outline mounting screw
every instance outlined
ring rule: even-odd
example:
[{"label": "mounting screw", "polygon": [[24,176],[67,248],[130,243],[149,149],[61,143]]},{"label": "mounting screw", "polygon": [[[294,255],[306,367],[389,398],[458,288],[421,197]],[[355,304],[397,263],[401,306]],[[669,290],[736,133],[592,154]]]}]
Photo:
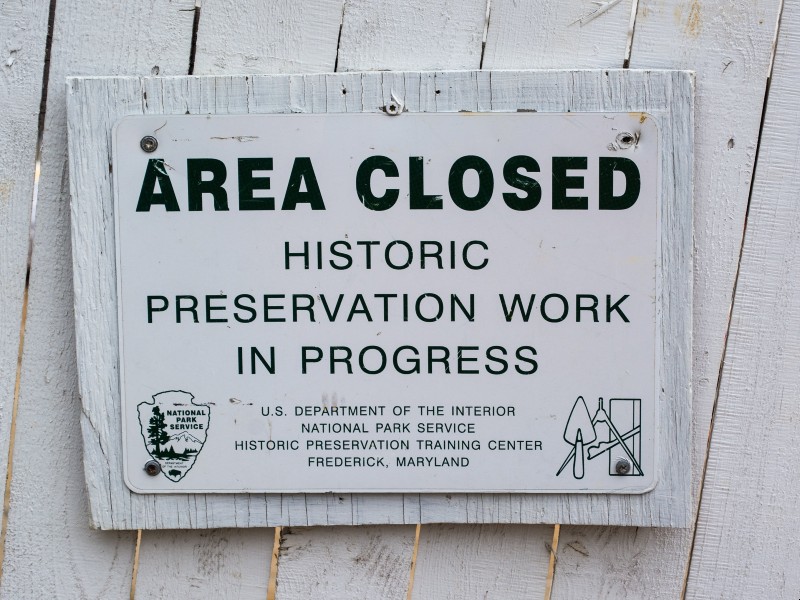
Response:
[{"label": "mounting screw", "polygon": [[158,140],[153,136],[148,135],[143,137],[140,141],[140,146],[143,151],[148,153],[152,153],[157,149],[158,145]]},{"label": "mounting screw", "polygon": [[390,102],[385,105],[383,109],[386,114],[390,116],[396,116],[401,114],[404,110],[404,102],[400,99],[392,91]]},{"label": "mounting screw", "polygon": [[619,475],[626,475],[630,472],[631,468],[631,463],[627,459],[623,458],[619,458],[616,462],[615,467],[615,472]]},{"label": "mounting screw", "polygon": [[161,466],[156,460],[151,460],[145,463],[144,468],[145,472],[150,476],[157,476],[162,470]]}]

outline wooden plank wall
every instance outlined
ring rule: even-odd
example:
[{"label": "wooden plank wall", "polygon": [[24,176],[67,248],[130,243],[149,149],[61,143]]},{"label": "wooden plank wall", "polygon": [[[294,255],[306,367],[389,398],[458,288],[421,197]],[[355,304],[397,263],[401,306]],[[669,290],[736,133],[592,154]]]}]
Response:
[{"label": "wooden plank wall", "polygon": [[[800,296],[796,282],[800,271],[799,210],[795,196],[800,180],[800,78],[800,8],[777,0],[613,0],[602,6],[591,1],[443,0],[323,0],[260,2],[256,0],[154,1],[34,0],[0,3],[0,224],[0,473],[8,473],[0,598],[268,598],[274,535],[273,529],[174,532],[98,532],[90,530],[81,460],[80,407],[76,379],[63,78],[69,75],[160,75],[482,68],[678,68],[696,70],[694,374],[694,527],[674,530],[562,526],[555,546],[552,526],[422,525],[417,538],[414,526],[285,529],[280,532],[276,590],[279,600],[316,598],[515,599],[547,597],[562,598],[775,598],[800,596],[800,516],[796,508],[800,471],[792,436],[800,419]],[[38,135],[43,139],[21,376],[17,372]],[[18,384],[18,412],[13,415]]]}]

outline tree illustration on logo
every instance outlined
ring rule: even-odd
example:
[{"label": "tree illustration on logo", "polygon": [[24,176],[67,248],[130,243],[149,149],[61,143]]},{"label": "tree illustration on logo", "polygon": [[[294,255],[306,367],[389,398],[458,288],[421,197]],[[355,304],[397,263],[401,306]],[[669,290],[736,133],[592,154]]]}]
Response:
[{"label": "tree illustration on logo", "polygon": [[149,421],[149,426],[147,430],[150,443],[154,446],[154,450],[153,454],[158,457],[162,457],[161,446],[169,441],[169,436],[166,431],[165,416],[158,406],[154,406],[152,416]]},{"label": "tree illustration on logo", "polygon": [[210,422],[211,409],[209,405],[195,402],[192,393],[181,390],[168,390],[152,395],[152,402],[142,402],[137,405],[138,418],[142,440],[149,455],[161,465],[161,474],[173,482],[179,482],[192,468],[205,443]]}]

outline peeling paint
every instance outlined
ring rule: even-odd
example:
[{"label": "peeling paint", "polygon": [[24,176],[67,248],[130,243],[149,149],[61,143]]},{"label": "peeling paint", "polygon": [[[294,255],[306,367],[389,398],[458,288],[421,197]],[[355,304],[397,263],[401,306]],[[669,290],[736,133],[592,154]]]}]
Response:
[{"label": "peeling paint", "polygon": [[6,204],[10,200],[11,194],[14,188],[14,180],[0,180],[0,203]]},{"label": "peeling paint", "polygon": [[687,34],[693,37],[697,37],[700,33],[701,27],[701,15],[700,4],[698,0],[693,0],[691,5],[685,30]]},{"label": "peeling paint", "polygon": [[218,140],[234,140],[245,143],[254,141],[260,138],[257,136],[240,135],[242,136],[227,136],[223,137],[219,136],[213,136],[209,139]]}]

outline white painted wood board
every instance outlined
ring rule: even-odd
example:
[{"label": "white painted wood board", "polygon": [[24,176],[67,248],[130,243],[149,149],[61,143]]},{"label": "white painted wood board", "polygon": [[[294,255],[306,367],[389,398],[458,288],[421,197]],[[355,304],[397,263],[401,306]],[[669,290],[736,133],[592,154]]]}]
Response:
[{"label": "white painted wood board", "polygon": [[[755,3],[749,2],[646,2],[639,0],[641,8],[634,45],[633,67],[688,68],[698,72],[698,116],[696,120],[697,164],[696,182],[697,222],[705,219],[707,224],[697,229],[708,233],[696,235],[697,262],[707,264],[698,273],[695,284],[696,308],[695,347],[711,350],[695,353],[695,403],[699,416],[694,419],[702,425],[695,429],[695,452],[703,459],[712,403],[703,401],[703,397],[712,398],[727,319],[727,302],[730,298],[743,221],[760,115],[770,43],[779,4],[777,0]],[[684,570],[690,553],[691,530],[638,529],[610,527],[570,527],[564,526],[559,551],[554,597],[673,598],[679,595]],[[38,517],[32,512],[35,505],[27,504],[30,514],[23,520],[17,514],[11,522],[12,533],[18,527],[27,527],[27,532],[19,540],[8,563],[0,595],[11,598],[38,598],[54,589],[53,579],[39,571],[30,573],[29,565],[39,560],[47,560],[60,579],[58,583],[65,597],[116,597],[127,597],[125,584],[113,589],[100,581],[109,569],[106,557],[98,562],[96,546],[80,541],[85,538],[62,527],[47,535],[46,540],[57,546],[58,552],[44,554],[38,536],[49,529],[51,522]],[[730,548],[722,548],[723,538],[712,535],[710,520],[706,532],[698,538],[688,596],[714,595],[714,584],[719,583],[729,596],[781,596],[781,590],[770,593],[785,578],[777,576],[766,582],[758,579],[760,564],[749,563],[738,573],[734,572],[737,557],[722,554],[739,552],[738,544],[752,545],[765,555],[792,558],[791,547],[787,550],[767,537],[764,545],[751,539],[757,529],[747,529],[740,538],[731,537],[732,531],[726,531],[724,540],[734,540]],[[345,504],[361,518],[370,511],[370,505],[361,503],[360,498],[341,498],[315,501],[305,498],[286,498],[280,514],[298,518],[307,510],[317,519],[326,518],[330,512],[334,522],[348,522],[350,516],[341,509],[327,511],[327,502]],[[142,556],[144,569],[140,566],[140,577],[145,576],[158,557],[167,558],[172,551],[192,556],[194,539],[169,532],[146,532],[144,536],[176,535],[174,545],[161,543],[157,549],[144,543],[150,558]],[[69,496],[62,497],[58,505],[62,515],[75,519],[76,510],[80,513],[78,528],[86,527],[82,520],[87,510],[85,497],[74,490]],[[753,498],[739,492],[729,491],[725,502],[721,502],[723,487],[718,486],[712,497],[722,505],[723,514],[733,519],[738,514],[737,502],[753,507]],[[402,508],[391,515],[395,520],[413,522],[424,513],[418,497],[404,497]],[[42,345],[43,336],[38,335],[35,342],[39,356],[44,357],[53,341],[71,335],[69,327],[57,325]],[[763,497],[775,525],[770,524],[768,534],[779,530],[787,512],[790,532],[795,530],[792,511],[776,512],[770,497]],[[66,378],[57,371],[67,362],[47,364],[44,358],[29,368],[28,379],[41,370],[46,378]],[[584,66],[586,60],[593,60],[593,48],[569,55],[571,48],[568,40],[560,50],[570,66]],[[436,552],[443,555],[454,551],[452,540],[463,539],[465,533],[461,532],[440,538]],[[57,387],[40,384],[22,392],[37,403]],[[58,288],[47,290],[43,284],[36,294],[58,294],[61,298],[49,301],[49,305],[66,307],[70,301]],[[105,60],[103,56],[83,58],[75,62],[77,72],[110,72],[110,68],[85,70],[85,65],[94,60]],[[350,109],[357,109],[357,98],[341,98],[331,88],[327,97]],[[723,573],[732,573],[744,591],[740,595],[737,588],[726,588],[719,577]],[[490,560],[497,565],[514,556],[515,549],[505,545],[503,552]],[[70,277],[64,271],[69,260],[60,259],[52,263],[52,270],[60,277]],[[528,62],[516,66],[536,67],[537,49],[532,47],[527,56]],[[492,500],[493,510],[512,511],[502,497]],[[465,498],[454,499],[446,507],[457,506],[466,513],[468,504]],[[130,560],[126,549],[113,563],[112,573],[117,573],[120,560]],[[129,60],[124,52],[112,50],[117,62],[124,64]],[[32,180],[32,167],[23,166],[18,176]],[[759,383],[769,381],[769,371],[759,367]],[[479,537],[482,526],[463,527],[472,536]],[[750,579],[763,584],[754,594],[749,583]],[[24,9],[46,12],[46,8],[40,3]],[[324,534],[326,529],[303,530],[309,535]],[[38,463],[37,455],[26,454],[25,461]],[[425,597],[424,587],[418,587],[414,598]],[[12,296],[7,296],[3,287],[5,307],[11,306]],[[326,78],[316,78],[312,88],[325,84]],[[39,426],[27,413],[26,426]],[[26,469],[29,476],[41,466],[35,464]],[[73,391],[70,410],[78,411]],[[716,258],[718,254],[733,257],[732,262]],[[31,75],[35,84],[40,86],[41,76]],[[96,539],[101,541],[117,534],[107,533]],[[16,8],[15,3],[5,3],[3,10]],[[47,423],[49,433],[62,431]],[[182,69],[165,69],[169,73],[184,73]],[[98,54],[96,46],[87,46],[87,51]],[[775,490],[774,482],[766,482],[766,489]],[[99,582],[86,585],[86,578],[95,578]],[[75,21],[67,28],[78,33]],[[0,244],[11,243],[10,237],[3,237]],[[208,22],[201,19],[201,35]],[[727,148],[730,138],[734,138],[734,148]],[[603,52],[607,45],[598,44],[596,49]],[[606,17],[623,8],[617,5]],[[187,39],[171,32],[172,39]],[[65,227],[63,212],[58,227]],[[24,51],[17,52],[17,61],[21,61]],[[485,578],[491,578],[491,569],[486,569]],[[52,218],[47,220],[47,227],[54,227]],[[42,473],[53,469],[48,462]],[[55,274],[47,274],[48,282],[52,282]],[[422,532],[441,526],[425,526]],[[127,53],[133,57],[139,50],[132,50]],[[710,291],[700,292],[699,287],[708,287]],[[203,63],[199,51],[197,66]],[[746,513],[744,522],[754,517]],[[108,545],[101,544],[101,550],[108,550]],[[571,3],[561,3],[568,10]],[[736,354],[731,346],[729,356]],[[56,26],[63,19],[59,14]],[[18,80],[15,84],[30,85]],[[10,22],[2,20],[0,27]],[[251,532],[236,532],[244,536]],[[499,5],[499,0],[493,0],[492,4]],[[80,562],[88,563],[86,570]],[[507,27],[515,27],[513,20]],[[148,72],[144,65],[140,72]],[[778,489],[780,496],[786,489]],[[59,467],[68,466],[59,461]],[[696,477],[694,487],[700,484]],[[570,542],[579,549],[570,548]],[[598,25],[605,16],[596,20]],[[184,61],[188,64],[188,51]],[[272,70],[269,66],[259,70]],[[732,57],[733,63],[725,66]],[[435,506],[425,507],[433,511]],[[100,590],[95,596],[92,590]],[[115,44],[108,42],[109,49]]]},{"label": "white painted wood board", "polygon": [[[135,533],[102,533],[90,530],[87,506],[86,480],[82,475],[82,441],[79,432],[82,421],[85,435],[94,440],[95,431],[79,400],[73,313],[66,138],[65,77],[70,74],[113,73],[149,74],[156,64],[162,73],[186,72],[190,51],[193,1],[149,4],[129,3],[110,7],[106,2],[61,0],[57,5],[50,68],[37,216],[37,233],[34,244],[26,338],[16,432],[16,444],[1,596],[5,598],[122,598],[129,593],[135,543]],[[105,362],[101,357],[96,365],[85,365],[84,377],[89,377]],[[26,172],[32,179],[32,164]]]},{"label": "white painted wood board", "polygon": [[483,61],[483,69],[577,68],[622,68],[624,59],[632,8],[632,0],[549,2],[540,0],[523,2],[516,0],[491,0],[489,22]]},{"label": "white painted wood board", "polygon": [[337,45],[344,0],[281,0],[266,2],[255,0],[204,0],[200,9],[194,74],[299,73],[324,72],[333,71],[337,55]]},{"label": "white painted wood board", "polygon": [[33,196],[39,110],[44,65],[48,15],[47,4],[35,3],[0,5],[0,105],[3,109],[0,113],[0,190],[0,222],[2,229],[0,236],[0,476],[5,483],[18,359],[19,336],[22,318],[28,251],[29,228]]},{"label": "white painted wood board", "polygon": [[412,526],[366,526],[362,527],[288,528],[281,530],[281,537],[276,600],[306,599],[311,600],[370,600],[378,598],[385,600],[405,600],[411,571],[411,561],[416,528]]},{"label": "white painted wood board", "polygon": [[139,569],[136,581],[135,598],[145,600],[156,598],[179,598],[183,600],[205,600],[209,598],[235,598],[241,600],[262,600],[266,597],[269,572],[269,562],[273,545],[272,530],[254,529],[237,530],[223,529],[200,531],[144,531],[141,538]]},{"label": "white painted wood board", "polygon": [[487,600],[521,600],[541,597],[547,577],[553,528],[542,525],[438,525],[421,528],[412,597],[427,600],[460,600],[465,598]]},{"label": "white painted wood board", "polygon": [[398,2],[391,0],[349,0],[345,3],[338,56],[337,71],[376,70],[411,70],[478,69],[480,65],[486,10],[486,0],[447,0],[436,2],[417,0]]},{"label": "white painted wood board", "polygon": [[[758,137],[772,44],[781,3],[777,0],[755,3],[745,0],[735,2],[717,1],[699,3],[640,0],[631,57],[632,68],[684,68],[696,70],[694,225],[693,369],[692,378],[693,395],[692,490],[696,511],[731,302]],[[611,598],[674,598],[680,594],[692,549],[693,529],[613,529],[563,526],[560,536],[585,548],[585,555],[560,543],[552,598],[572,598],[586,595]]]},{"label": "white painted wood board", "polygon": [[[677,440],[685,439],[690,403],[688,390],[690,321],[686,308],[690,294],[689,269],[691,152],[674,152],[675,147],[690,148],[692,80],[688,73],[612,71],[581,71],[577,72],[479,72],[288,76],[250,76],[212,78],[70,79],[70,141],[73,199],[73,246],[76,268],[76,310],[79,338],[88,342],[80,347],[82,365],[100,365],[115,353],[116,344],[113,242],[108,165],[108,132],[119,117],[126,115],[214,111],[218,114],[246,111],[306,112],[330,110],[327,97],[356,96],[364,111],[380,111],[392,93],[407,99],[408,110],[430,109],[576,111],[647,111],[660,125],[664,174],[676,172],[679,184],[674,190],[663,177],[665,288],[671,293],[664,305],[663,353],[670,368],[661,373],[665,393],[660,400],[661,452],[674,458],[661,463],[657,490],[640,496],[546,496],[507,495],[420,496],[414,522],[587,522],[683,525],[688,517],[688,454]],[[113,366],[93,370],[91,379],[81,379],[85,411],[99,423],[85,454],[95,524],[103,528],[144,528],[297,525],[343,522],[358,524],[405,522],[409,495],[359,495],[357,513],[349,502],[337,503],[333,496],[287,495],[208,495],[157,497],[130,494],[122,482],[119,461],[117,372]],[[341,94],[342,87],[350,84],[349,94]]]},{"label": "white painted wood board", "polygon": [[784,6],[748,214],[740,269],[732,312],[731,327],[710,446],[707,470],[687,588],[686,598],[731,597],[755,597],[792,598],[798,595],[800,580],[798,540],[800,536],[800,514],[797,502],[800,491],[800,462],[797,457],[797,428],[800,423],[800,288],[800,208],[796,199],[800,180],[800,78],[797,67],[800,56],[800,5],[788,1]]}]

